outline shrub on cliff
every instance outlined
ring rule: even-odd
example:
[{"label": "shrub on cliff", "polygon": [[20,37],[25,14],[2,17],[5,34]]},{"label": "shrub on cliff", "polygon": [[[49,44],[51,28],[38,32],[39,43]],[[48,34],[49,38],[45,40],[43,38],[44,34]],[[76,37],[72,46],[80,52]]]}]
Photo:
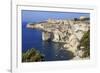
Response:
[{"label": "shrub on cliff", "polygon": [[44,55],[40,53],[40,52],[33,48],[31,49],[30,49],[27,51],[23,53],[22,54],[22,62],[32,62],[43,61],[44,59]]},{"label": "shrub on cliff", "polygon": [[79,48],[81,47],[85,47],[82,49],[84,52],[84,53],[82,57],[84,58],[85,57],[89,57],[90,55],[90,30],[85,33],[84,34],[80,42]]}]

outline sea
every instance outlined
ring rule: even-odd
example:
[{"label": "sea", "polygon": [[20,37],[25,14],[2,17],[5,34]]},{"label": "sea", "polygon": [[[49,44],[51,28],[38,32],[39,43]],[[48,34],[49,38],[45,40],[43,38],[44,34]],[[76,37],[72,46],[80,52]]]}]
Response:
[{"label": "sea", "polygon": [[63,47],[64,44],[62,43],[57,43],[50,41],[43,41],[42,38],[42,31],[35,29],[30,29],[25,26],[29,23],[25,22],[23,22],[22,25],[22,52],[25,52],[29,49],[34,48],[39,51],[43,54],[44,54],[44,61],[54,61],[69,60],[73,58],[73,57],[72,53],[68,51],[64,48]]}]

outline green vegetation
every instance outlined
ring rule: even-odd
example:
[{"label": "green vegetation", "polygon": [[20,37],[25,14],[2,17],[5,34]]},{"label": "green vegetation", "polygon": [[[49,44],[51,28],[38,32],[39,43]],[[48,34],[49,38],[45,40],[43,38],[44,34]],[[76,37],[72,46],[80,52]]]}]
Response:
[{"label": "green vegetation", "polygon": [[27,51],[23,53],[22,54],[22,62],[32,62],[43,61],[44,59],[44,55],[40,53],[40,52],[33,48],[31,49],[30,49]]},{"label": "green vegetation", "polygon": [[86,32],[83,36],[80,42],[79,48],[81,47],[85,47],[82,49],[84,52],[84,53],[82,57],[84,58],[85,57],[90,57],[90,30]]}]

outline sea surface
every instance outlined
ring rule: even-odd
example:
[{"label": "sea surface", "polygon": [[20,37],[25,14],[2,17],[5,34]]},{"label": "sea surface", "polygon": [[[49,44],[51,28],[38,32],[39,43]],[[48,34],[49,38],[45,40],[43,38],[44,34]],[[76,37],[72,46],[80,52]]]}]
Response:
[{"label": "sea surface", "polygon": [[29,49],[34,48],[39,51],[43,54],[44,54],[44,60],[46,61],[50,61],[65,60],[69,60],[73,58],[73,55],[72,57],[71,52],[67,51],[63,48],[63,43],[59,43],[49,42],[51,41],[47,42],[42,40],[42,32],[39,30],[26,28],[27,22],[23,22],[22,25],[22,52],[25,52]]}]

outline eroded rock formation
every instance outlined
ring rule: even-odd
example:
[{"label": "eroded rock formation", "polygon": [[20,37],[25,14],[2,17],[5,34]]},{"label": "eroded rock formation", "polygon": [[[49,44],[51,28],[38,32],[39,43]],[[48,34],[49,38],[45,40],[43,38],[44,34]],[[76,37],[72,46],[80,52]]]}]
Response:
[{"label": "eroded rock formation", "polygon": [[81,39],[82,39],[82,37],[86,31],[87,32],[90,28],[90,23],[89,18],[85,17],[81,17],[80,19],[76,20],[77,19],[73,20],[61,20],[49,19],[44,22],[43,22],[36,24],[29,24],[28,23],[27,28],[38,29],[42,31],[42,39],[46,41],[49,40],[53,41],[54,42],[63,42],[65,43],[63,47],[70,51],[72,51],[76,56],[77,52],[75,52],[79,49],[77,48],[79,44]]}]

